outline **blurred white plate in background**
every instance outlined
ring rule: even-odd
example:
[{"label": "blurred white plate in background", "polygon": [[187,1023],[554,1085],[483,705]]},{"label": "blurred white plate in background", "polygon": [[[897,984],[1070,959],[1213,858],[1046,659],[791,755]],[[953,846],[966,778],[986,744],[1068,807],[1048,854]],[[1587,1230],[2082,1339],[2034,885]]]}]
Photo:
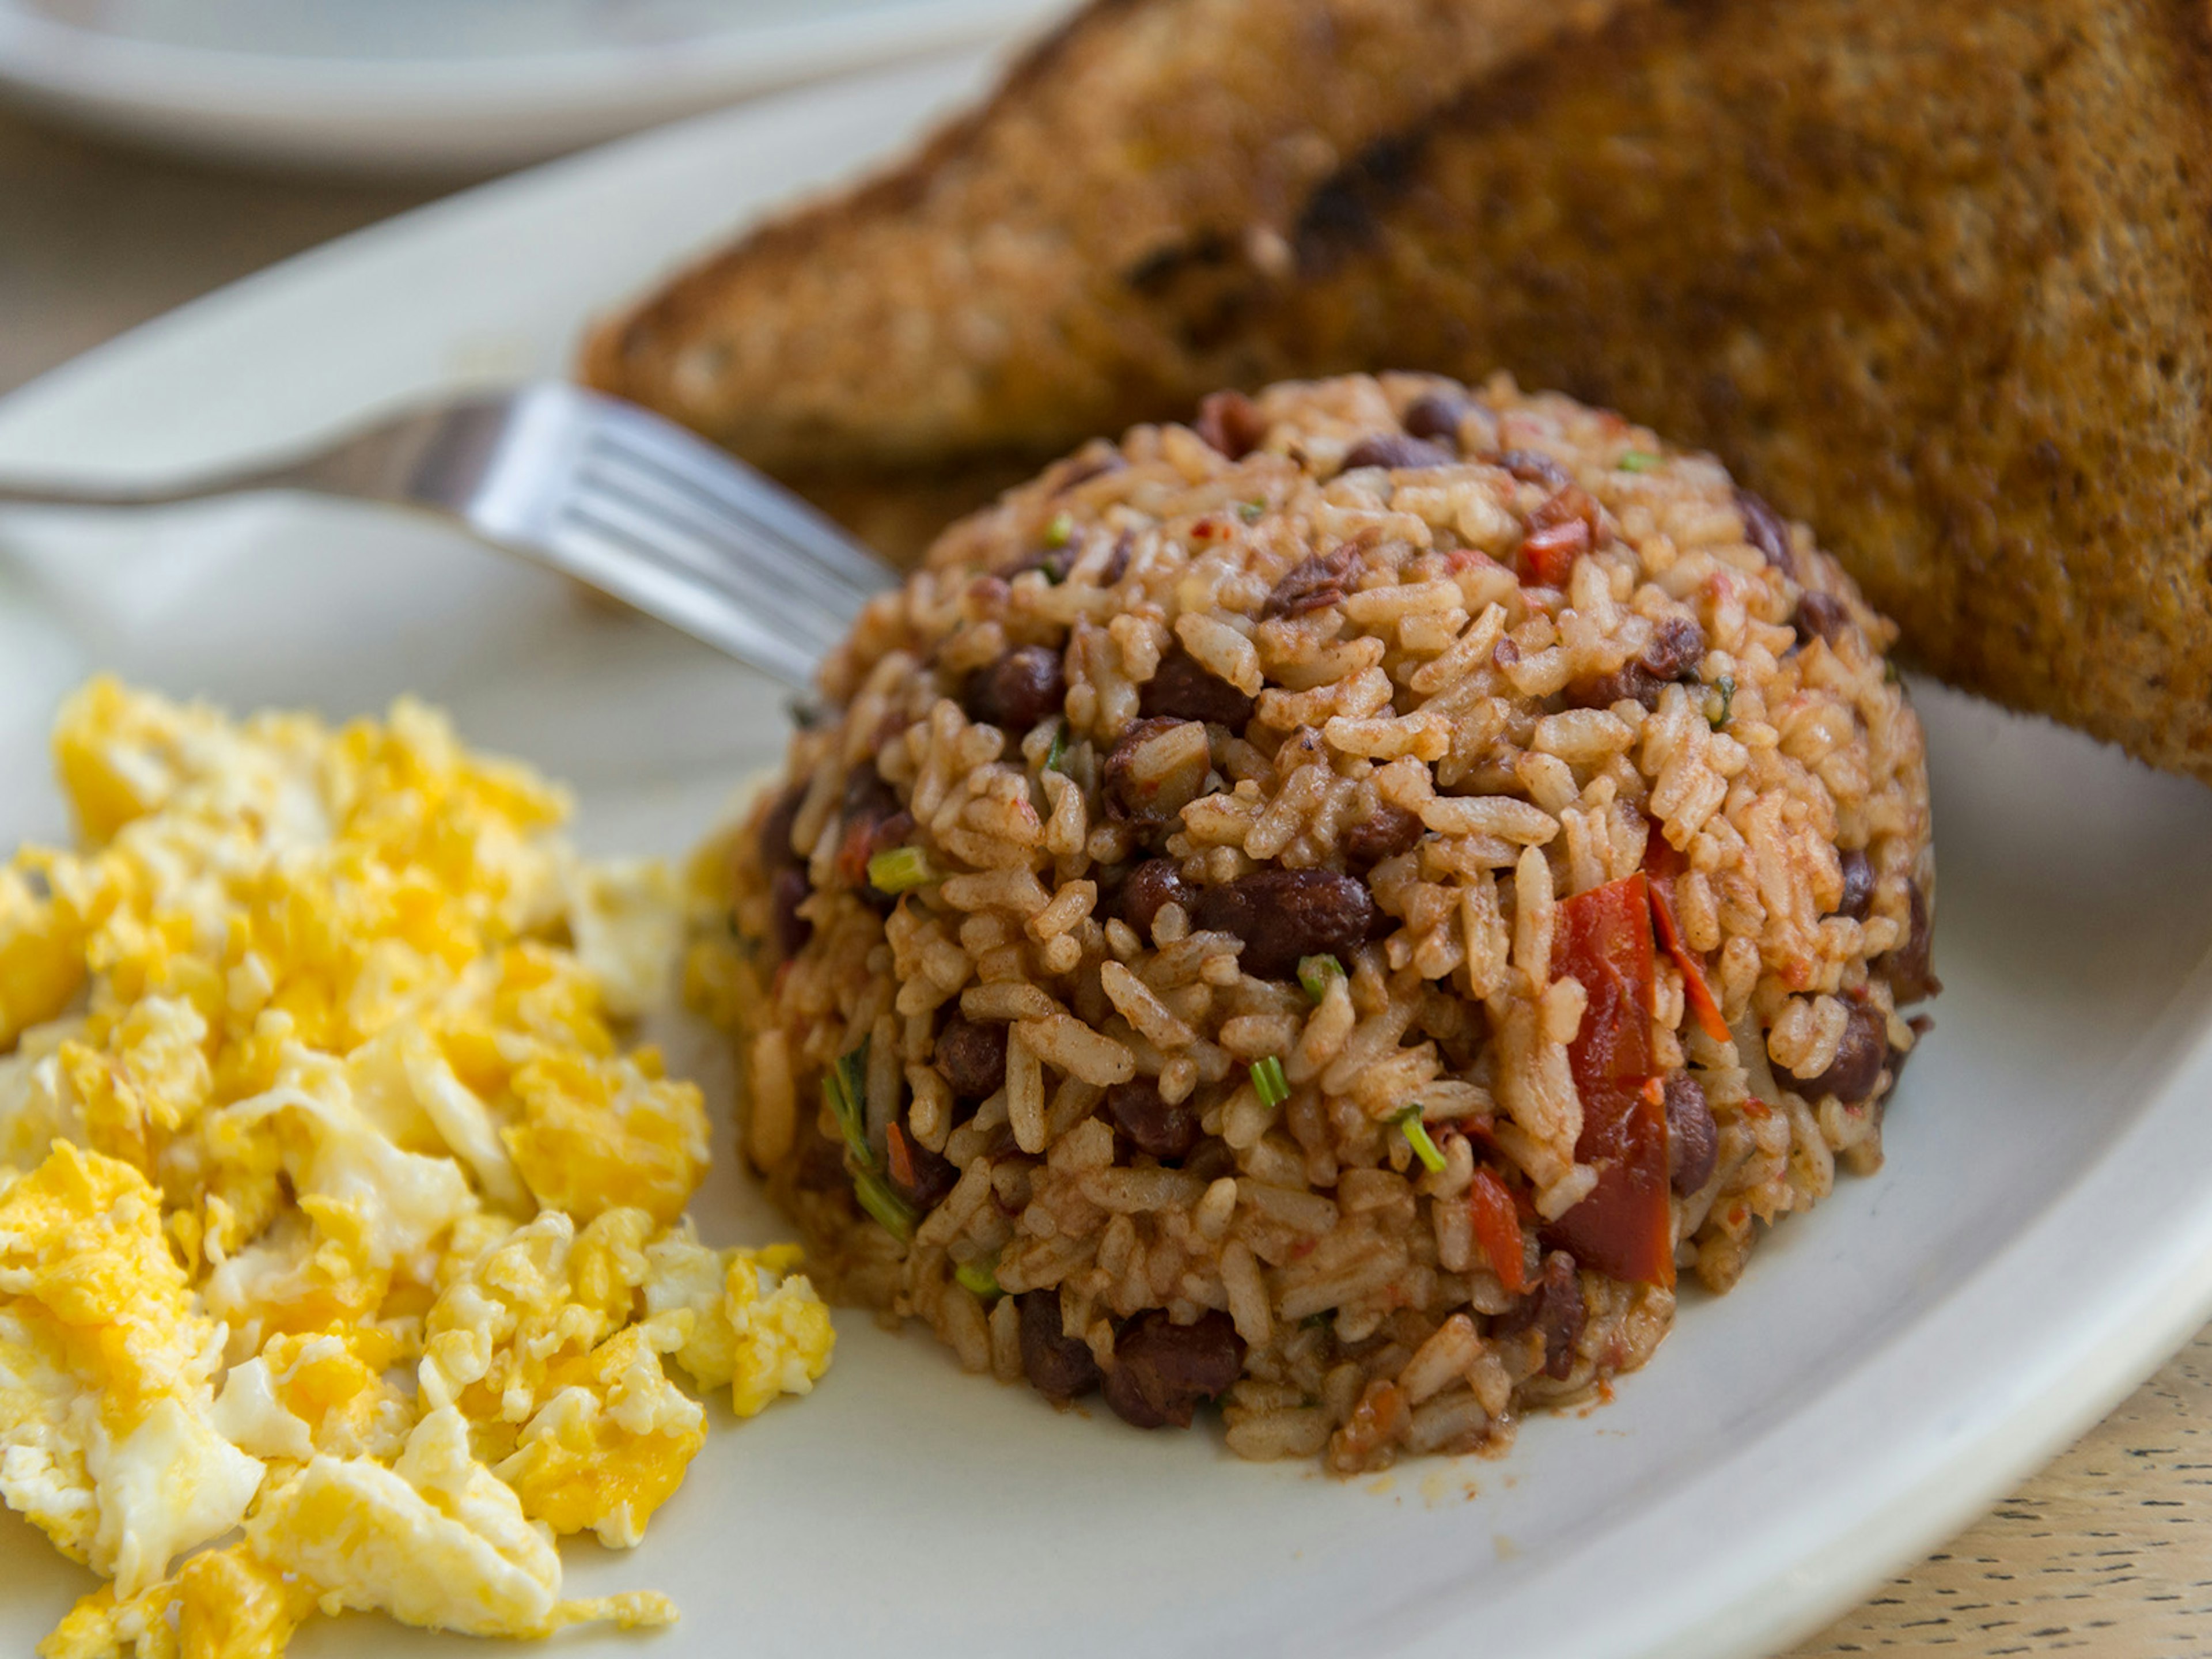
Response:
[{"label": "blurred white plate in background", "polygon": [[78,123],[167,147],[220,157],[367,172],[480,171],[521,164],[778,87],[916,55],[1013,38],[1069,9],[1069,0],[0,0],[0,86],[20,100]]}]

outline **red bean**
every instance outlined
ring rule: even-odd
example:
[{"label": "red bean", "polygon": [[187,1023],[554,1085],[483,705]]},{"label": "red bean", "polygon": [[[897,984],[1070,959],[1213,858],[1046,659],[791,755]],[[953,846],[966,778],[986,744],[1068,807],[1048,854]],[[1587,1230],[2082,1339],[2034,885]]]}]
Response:
[{"label": "red bean", "polygon": [[1114,1122],[1140,1151],[1163,1161],[1180,1160],[1190,1152],[1202,1136],[1199,1115],[1187,1103],[1171,1104],[1164,1100],[1154,1081],[1138,1079],[1109,1087],[1103,1103]]},{"label": "red bean", "polygon": [[1887,1055],[1887,1020],[1879,1010],[1863,1003],[1854,1002],[1848,1005],[1846,1025],[1832,1060],[1824,1071],[1802,1081],[1801,1091],[1808,1099],[1816,1100],[1832,1095],[1848,1105],[1867,1101],[1873,1094]]},{"label": "red bean", "polygon": [[1808,643],[1815,636],[1833,645],[1851,625],[1848,607],[1842,599],[1820,590],[1808,590],[1801,597],[1791,623],[1801,643]]},{"label": "red bean", "polygon": [[1240,392],[1226,391],[1208,395],[1201,402],[1194,429],[1206,443],[1232,460],[1240,459],[1259,446],[1266,435],[1267,426],[1256,405]]},{"label": "red bean", "polygon": [[1005,1085],[1007,1038],[1004,1024],[976,1023],[955,1012],[947,1020],[936,1036],[933,1063],[957,1099],[981,1102],[996,1092]]},{"label": "red bean", "polygon": [[1863,922],[1869,915],[1875,886],[1875,878],[1870,860],[1864,850],[1853,848],[1841,852],[1842,895],[1834,914]]},{"label": "red bean", "polygon": [[1513,1336],[1534,1328],[1541,1333],[1545,1346],[1545,1375],[1559,1381],[1571,1373],[1587,1314],[1574,1257],[1564,1250],[1553,1250],[1546,1256],[1539,1283],[1511,1309],[1496,1319],[1492,1328],[1493,1336]]},{"label": "red bean", "polygon": [[1700,1190],[1711,1178],[1717,1161],[1717,1128],[1702,1086],[1686,1071],[1675,1073],[1666,1080],[1664,1099],[1668,1131],[1670,1184],[1677,1195],[1686,1197]]},{"label": "red bean", "polygon": [[1649,672],[1668,681],[1695,672],[1706,653],[1706,640],[1701,627],[1694,619],[1672,615],[1662,620],[1654,631],[1653,637],[1639,659]]},{"label": "red bean", "polygon": [[1740,488],[1735,490],[1735,503],[1745,526],[1747,541],[1761,553],[1768,565],[1794,578],[1798,572],[1787,526],[1771,507],[1757,493]]},{"label": "red bean", "polygon": [[1263,609],[1268,617],[1297,617],[1342,603],[1360,562],[1357,550],[1343,544],[1328,553],[1312,555],[1285,574],[1273,586]]},{"label": "red bean", "polygon": [[1171,860],[1158,857],[1139,864],[1125,880],[1118,897],[1118,915],[1145,942],[1150,942],[1152,927],[1161,908],[1170,902],[1180,904],[1188,915],[1195,902],[1197,890],[1183,879],[1178,863]]},{"label": "red bean", "polygon": [[1325,871],[1269,868],[1201,891],[1193,918],[1199,929],[1231,933],[1245,942],[1239,964],[1243,972],[1261,979],[1288,978],[1302,957],[1325,953],[1347,958],[1377,928],[1382,916],[1365,883],[1357,878]]},{"label": "red bean", "polygon": [[1877,961],[1876,967],[1888,977],[1894,1001],[1900,1006],[1940,994],[1941,983],[1932,971],[1932,918],[1927,901],[1917,881],[1908,884],[1910,925],[1905,942]]},{"label": "red bean", "polygon": [[1649,709],[1656,708],[1666,684],[1693,677],[1705,653],[1706,640],[1699,623],[1687,617],[1670,617],[1660,622],[1644,651],[1613,672],[1570,684],[1566,700],[1571,707],[1603,708],[1622,701],[1634,701]]},{"label": "red bean", "polygon": [[1024,646],[1007,651],[994,663],[969,675],[963,691],[963,703],[971,720],[993,726],[1016,737],[1029,732],[1045,719],[1060,714],[1066,693],[1066,681],[1060,653],[1043,646]]},{"label": "red bean", "polygon": [[1188,1427],[1196,1405],[1226,1392],[1241,1373],[1245,1346],[1227,1315],[1213,1310],[1191,1325],[1176,1326],[1164,1310],[1153,1309],[1136,1315],[1118,1334],[1115,1365],[1103,1380],[1106,1401],[1123,1419],[1139,1428]]},{"label": "red bean", "polygon": [[1253,716],[1255,700],[1206,669],[1179,646],[1163,657],[1152,678],[1141,687],[1139,713],[1145,717],[1194,720],[1226,726],[1240,735]]},{"label": "red bean", "polygon": [[1414,814],[1386,803],[1378,803],[1372,815],[1342,831],[1341,844],[1348,864],[1363,869],[1410,851],[1419,844],[1425,830],[1420,819]]},{"label": "red bean", "polygon": [[1375,434],[1364,438],[1346,454],[1341,467],[1346,471],[1366,467],[1378,467],[1394,470],[1441,466],[1451,464],[1455,458],[1452,451],[1419,437],[1399,434]]},{"label": "red bean", "polygon": [[1542,484],[1554,492],[1566,488],[1573,482],[1571,474],[1560,463],[1540,452],[1522,449],[1507,450],[1497,458],[1497,463],[1519,481]]},{"label": "red bean", "polygon": [[771,880],[770,895],[774,940],[781,957],[787,958],[796,956],[811,937],[812,923],[799,914],[799,908],[811,893],[805,866],[790,862],[777,870]]},{"label": "red bean", "polygon": [[1024,1292],[1018,1300],[1020,1347],[1024,1374],[1031,1386],[1056,1401],[1068,1401],[1089,1393],[1099,1382],[1099,1370],[1087,1342],[1063,1333],[1059,1291],[1042,1289]]},{"label": "red bean", "polygon": [[1414,436],[1458,448],[1458,434],[1464,417],[1476,407],[1465,395],[1441,393],[1425,395],[1409,406],[1402,421],[1407,431]]}]

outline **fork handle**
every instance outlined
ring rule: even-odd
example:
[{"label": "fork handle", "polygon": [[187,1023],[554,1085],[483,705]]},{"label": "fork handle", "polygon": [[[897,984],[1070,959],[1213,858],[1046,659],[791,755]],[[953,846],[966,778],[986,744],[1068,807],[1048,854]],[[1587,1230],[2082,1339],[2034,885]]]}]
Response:
[{"label": "fork handle", "polygon": [[424,468],[466,469],[480,463],[483,448],[497,441],[501,416],[495,402],[485,400],[408,411],[331,445],[166,484],[0,480],[0,505],[69,508],[151,508],[261,491],[297,489],[343,498],[418,507],[444,501],[445,491],[422,489]]},{"label": "fork handle", "polygon": [[0,483],[0,505],[62,508],[137,508],[173,505],[273,486],[258,474],[196,480],[189,485],[170,487],[131,486],[101,483]]}]

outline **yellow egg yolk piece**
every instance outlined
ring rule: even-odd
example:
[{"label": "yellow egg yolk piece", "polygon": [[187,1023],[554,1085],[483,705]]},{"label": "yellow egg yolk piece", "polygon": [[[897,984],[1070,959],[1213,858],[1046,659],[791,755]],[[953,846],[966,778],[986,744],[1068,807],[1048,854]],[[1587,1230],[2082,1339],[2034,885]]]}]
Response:
[{"label": "yellow egg yolk piece", "polygon": [[684,929],[678,885],[656,862],[586,863],[560,836],[568,797],[520,765],[471,754],[438,712],[404,699],[383,719],[333,726],[305,714],[225,714],[96,679],[64,705],[54,731],[56,768],[78,829],[74,848],[26,848],[0,866],[0,1497],[104,1578],[40,1647],[47,1659],[277,1659],[303,1620],[349,1608],[481,1636],[539,1637],[580,1621],[651,1627],[676,1617],[664,1596],[564,1600],[557,1537],[588,1530],[610,1547],[635,1546],[705,1443],[711,1413],[684,1383],[750,1414],[821,1376],[836,1335],[792,1249],[709,1249],[684,1213],[708,1164],[704,1099],[629,1034],[668,993]]}]

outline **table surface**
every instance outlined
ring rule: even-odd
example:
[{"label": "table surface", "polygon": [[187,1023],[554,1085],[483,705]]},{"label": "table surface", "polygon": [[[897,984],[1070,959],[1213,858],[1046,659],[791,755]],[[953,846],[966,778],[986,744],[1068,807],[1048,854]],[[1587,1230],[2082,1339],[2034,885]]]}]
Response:
[{"label": "table surface", "polygon": [[[2067,1652],[2118,1659],[2175,1659],[2212,1652],[2212,1328],[2209,1328],[2099,1426],[1954,1541],[1788,1656],[1937,1653],[1956,1659]],[[0,111],[0,392],[136,324],[266,264],[441,194],[441,188],[216,171],[76,138]]]}]

